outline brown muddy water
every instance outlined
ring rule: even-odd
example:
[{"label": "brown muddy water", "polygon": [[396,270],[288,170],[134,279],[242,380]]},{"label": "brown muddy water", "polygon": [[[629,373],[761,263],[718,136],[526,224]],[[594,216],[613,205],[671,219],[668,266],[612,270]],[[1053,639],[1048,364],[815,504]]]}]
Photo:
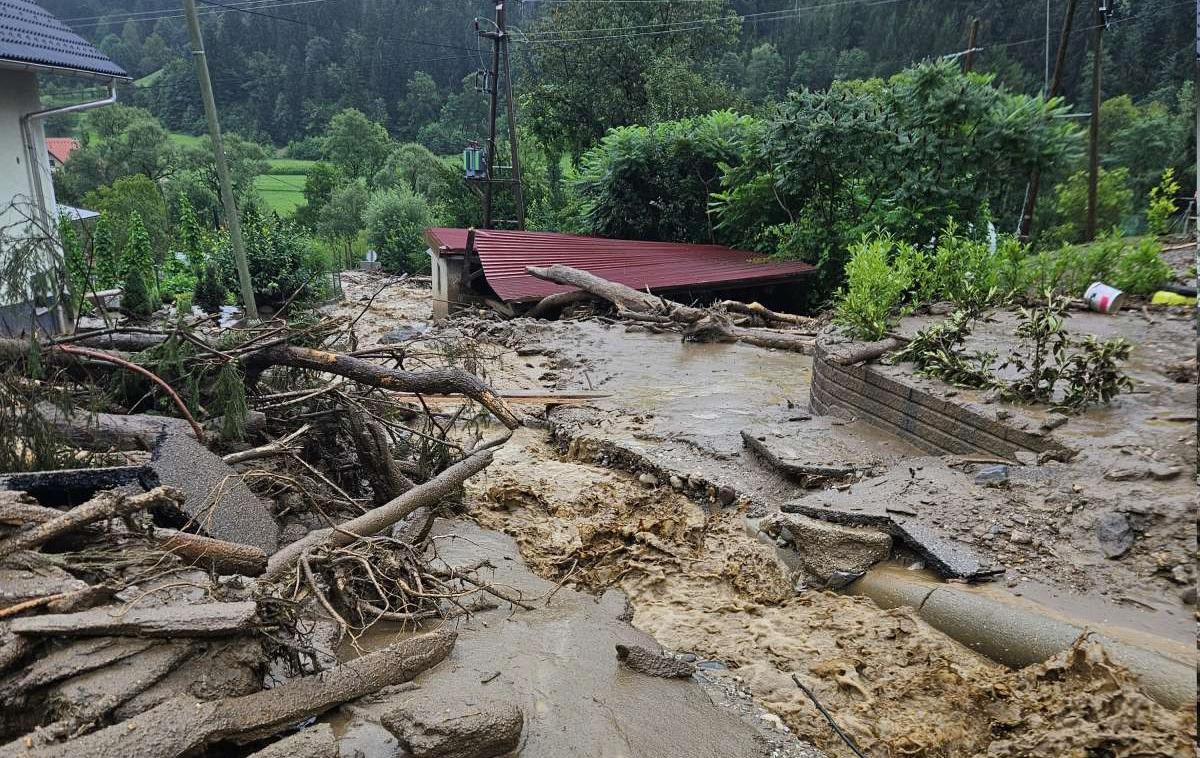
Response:
[{"label": "brown muddy water", "polygon": [[[867,599],[796,588],[769,548],[747,534],[738,508],[706,510],[666,485],[648,486],[628,474],[564,457],[550,444],[545,431],[522,429],[498,451],[492,468],[468,484],[469,515],[482,526],[511,535],[523,560],[543,581],[597,594],[618,588],[629,598],[633,626],[665,647],[724,663],[727,676],[800,736],[834,756],[851,755],[790,678],[796,673],[870,756],[1192,756],[1193,712],[1171,712],[1141,694],[1132,678],[1087,642],[1041,665],[1014,672],[982,658],[919,620],[907,609],[882,610]],[[753,424],[789,424],[806,413],[811,358],[739,345],[688,345],[669,335],[655,335],[589,321],[549,323],[519,320],[508,323],[523,347],[541,348],[539,356],[510,350],[499,386],[597,390],[611,394],[593,404],[612,416],[603,432],[622,435],[677,458],[681,466],[704,466],[722,477],[743,478],[738,489],[781,499],[800,493],[743,457],[740,431]],[[837,430],[844,440],[859,441],[888,464],[915,452],[860,423]],[[607,687],[611,672],[592,670],[580,687]],[[407,317],[408,303],[384,305]],[[558,649],[575,644],[563,630]],[[664,747],[662,755],[693,754]]]},{"label": "brown muddy water", "polygon": [[483,526],[512,534],[530,568],[543,577],[596,590],[618,587],[631,599],[634,626],[668,648],[722,661],[744,682],[751,694],[797,733],[832,755],[850,755],[790,678],[796,672],[869,754],[938,756],[1123,755],[1186,755],[1194,720],[1190,712],[1170,712],[1141,694],[1130,677],[1105,659],[1101,650],[1085,645],[1044,665],[1015,672],[987,661],[924,624],[907,609],[881,610],[869,600],[818,591],[796,592],[770,549],[745,533],[741,514],[728,510],[710,513],[667,487],[649,488],[623,473],[560,459],[538,432],[525,429],[497,453],[497,462],[470,486],[474,504],[471,514]]}]

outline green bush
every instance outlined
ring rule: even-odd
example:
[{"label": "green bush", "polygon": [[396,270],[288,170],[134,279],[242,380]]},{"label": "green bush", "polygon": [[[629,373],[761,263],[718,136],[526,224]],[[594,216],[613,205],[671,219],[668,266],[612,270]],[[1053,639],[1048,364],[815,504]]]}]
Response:
[{"label": "green bush", "polygon": [[[256,301],[260,305],[278,306],[296,294],[299,301],[310,300],[320,296],[324,286],[324,271],[323,260],[310,241],[293,222],[281,219],[274,214],[263,215],[254,205],[246,206],[242,216],[242,230],[251,281]],[[224,288],[236,292],[240,291],[240,285],[229,239],[225,233],[217,246],[214,257],[218,265]],[[202,304],[198,296],[196,304]]]},{"label": "green bush", "polygon": [[1169,226],[1169,221],[1175,210],[1175,198],[1180,189],[1180,183],[1174,179],[1174,168],[1169,168],[1164,171],[1160,183],[1150,190],[1150,200],[1146,216],[1148,232],[1152,235],[1162,235],[1167,233]]},{"label": "green bush", "polygon": [[[1055,199],[1054,206],[1057,225],[1048,232],[1051,241],[1066,242],[1079,242],[1084,237],[1088,203],[1088,175],[1085,170],[1072,175],[1065,181],[1055,186]],[[1133,192],[1128,186],[1128,171],[1124,168],[1109,170],[1101,168],[1098,176],[1097,199],[1097,229],[1119,228],[1132,211]]]},{"label": "green bush", "polygon": [[998,239],[996,252],[992,251],[987,240],[977,240],[960,233],[956,224],[951,220],[938,236],[931,251],[909,246],[902,246],[898,254],[898,263],[908,271],[912,279],[914,303],[949,301],[976,313],[994,302],[1003,285],[1003,270],[1012,241],[1006,239],[1004,250]]},{"label": "green bush", "polygon": [[430,262],[425,252],[428,246],[423,237],[424,229],[432,224],[432,214],[427,202],[423,196],[407,190],[383,190],[374,194],[368,203],[364,216],[368,242],[379,253],[379,261],[383,269],[391,273],[416,273],[429,271]]},{"label": "green bush", "polygon": [[124,273],[124,289],[122,295],[122,306],[130,312],[139,317],[149,317],[159,306],[159,299],[150,282],[155,270],[154,259],[150,238],[137,211],[132,211],[128,223],[128,239],[122,255],[121,262]]},{"label": "green bush", "polygon": [[193,293],[193,302],[205,312],[210,314],[219,311],[220,307],[225,304],[227,292],[222,282],[215,263],[211,262],[206,265],[202,274],[196,283]]},{"label": "green bush", "polygon": [[1151,295],[1170,279],[1172,274],[1171,269],[1161,258],[1161,246],[1154,238],[1146,238],[1134,245],[1126,246],[1108,280],[1111,285],[1129,294],[1138,295]]},{"label": "green bush", "polygon": [[836,322],[845,326],[852,336],[861,340],[878,340],[885,336],[902,302],[904,294],[912,284],[912,276],[907,264],[913,257],[910,246],[896,241],[890,234],[876,233],[864,237],[851,247],[849,260],[846,265],[846,285],[838,291],[836,298]]}]

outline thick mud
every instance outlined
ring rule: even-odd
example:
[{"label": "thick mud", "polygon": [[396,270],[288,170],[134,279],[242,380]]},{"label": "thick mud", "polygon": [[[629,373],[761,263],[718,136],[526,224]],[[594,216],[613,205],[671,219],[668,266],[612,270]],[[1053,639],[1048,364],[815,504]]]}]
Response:
[{"label": "thick mud", "polygon": [[908,609],[881,610],[868,600],[815,591],[797,593],[773,551],[744,532],[741,514],[728,510],[709,513],[666,486],[651,488],[623,473],[560,459],[538,432],[524,429],[500,451],[487,474],[471,484],[473,517],[483,525],[513,535],[526,562],[542,577],[597,591],[618,586],[631,599],[634,625],[670,648],[723,662],[754,696],[799,735],[834,755],[851,755],[790,678],[796,672],[862,748],[872,755],[957,756],[1100,755],[1123,756],[1190,756],[1194,715],[1168,711],[1139,692],[1131,676],[1108,661],[1102,650],[1087,640],[1045,664],[1014,672],[983,659],[917,620]]}]

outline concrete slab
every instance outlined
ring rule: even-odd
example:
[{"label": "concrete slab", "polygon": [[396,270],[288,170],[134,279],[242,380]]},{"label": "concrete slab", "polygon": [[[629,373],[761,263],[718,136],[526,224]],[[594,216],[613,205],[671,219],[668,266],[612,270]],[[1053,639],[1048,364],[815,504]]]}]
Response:
[{"label": "concrete slab", "polygon": [[827,417],[814,417],[791,423],[754,426],[740,431],[744,446],[769,465],[790,478],[806,485],[815,484],[821,480],[866,474],[881,464],[881,457],[870,452],[860,440],[855,443],[838,438],[837,429],[846,425]]},{"label": "concrete slab", "polygon": [[826,490],[782,505],[781,510],[837,523],[885,529],[923,559],[928,567],[944,577],[980,581],[1004,572],[1004,568],[966,548],[949,533],[944,533],[933,523],[944,515],[939,500],[950,497],[969,498],[986,498],[992,495],[972,486],[966,475],[945,466],[939,458],[925,458],[919,466],[897,467],[882,476],[853,484],[844,489]]}]

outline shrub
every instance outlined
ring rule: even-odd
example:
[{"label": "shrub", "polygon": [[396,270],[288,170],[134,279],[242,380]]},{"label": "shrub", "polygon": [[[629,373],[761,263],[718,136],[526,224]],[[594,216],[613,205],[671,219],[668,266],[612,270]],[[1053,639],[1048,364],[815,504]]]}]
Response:
[{"label": "shrub", "polygon": [[964,308],[978,312],[994,301],[1000,289],[1003,258],[992,251],[987,240],[974,240],[959,232],[955,223],[951,220],[937,237],[934,248],[927,252],[913,247],[901,252],[901,265],[908,267],[913,280],[914,298],[917,302],[950,301]]},{"label": "shrub", "polygon": [[140,270],[132,269],[126,274],[121,300],[122,307],[135,317],[144,318],[150,317],[157,308],[153,298],[144,273]]},{"label": "shrub", "polygon": [[1180,189],[1180,183],[1174,179],[1174,168],[1169,168],[1164,171],[1160,183],[1150,190],[1150,200],[1146,216],[1148,232],[1152,235],[1162,235],[1167,233],[1169,226],[1169,220],[1175,211],[1175,198]]},{"label": "shrub", "polygon": [[[265,216],[252,205],[245,209],[242,220],[242,229],[252,287],[258,304],[280,305],[299,291],[298,300],[302,301],[319,295],[323,282],[320,275],[325,271],[322,261],[310,241],[293,222],[281,219],[273,213]],[[224,286],[228,290],[239,291],[240,285],[228,235],[224,235],[214,254]]]},{"label": "shrub", "polygon": [[1137,295],[1151,295],[1170,279],[1172,274],[1171,269],[1161,258],[1161,246],[1154,238],[1145,238],[1135,245],[1127,246],[1119,257],[1108,281],[1115,287],[1127,293]]},{"label": "shrub", "polygon": [[[885,336],[906,292],[912,283],[911,271],[905,263],[913,258],[909,246],[884,233],[876,233],[865,237],[851,247],[849,260],[846,265],[847,284],[838,291],[836,302],[836,321],[845,326],[855,338],[863,340],[878,340]],[[898,246],[900,250],[895,257],[897,266],[892,264],[893,252]]]},{"label": "shrub", "polygon": [[[1055,213],[1059,224],[1049,232],[1051,239],[1063,242],[1078,242],[1083,238],[1088,204],[1088,175],[1086,171],[1079,171],[1055,187]],[[1098,177],[1097,204],[1097,229],[1117,228],[1131,214],[1133,193],[1128,186],[1128,171],[1124,168],[1109,170],[1101,168]]]},{"label": "shrub", "polygon": [[193,303],[207,313],[216,313],[225,302],[227,292],[222,282],[215,263],[209,262],[205,267],[203,272],[196,284],[193,293]]},{"label": "shrub", "polygon": [[364,216],[369,244],[379,253],[379,260],[383,269],[391,273],[415,273],[429,270],[429,261],[425,253],[427,246],[423,236],[424,229],[432,224],[432,214],[424,197],[411,191],[384,190],[374,194],[367,206]]},{"label": "shrub", "polygon": [[122,294],[122,306],[136,316],[149,317],[159,306],[158,298],[150,284],[149,278],[155,270],[154,257],[149,236],[141,222],[140,214],[134,210],[129,216],[128,239],[120,261],[124,272],[124,290]]}]

